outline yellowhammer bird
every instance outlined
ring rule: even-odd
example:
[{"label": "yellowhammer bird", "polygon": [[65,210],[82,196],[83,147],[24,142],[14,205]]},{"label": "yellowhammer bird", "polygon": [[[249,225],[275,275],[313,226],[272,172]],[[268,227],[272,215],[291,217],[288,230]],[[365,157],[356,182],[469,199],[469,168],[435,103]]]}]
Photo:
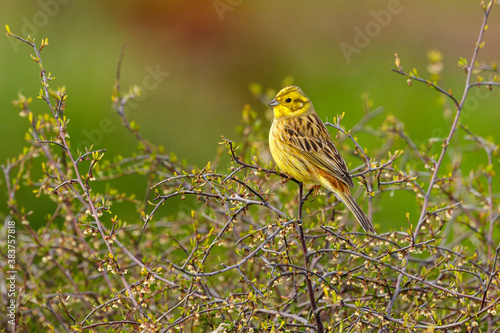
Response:
[{"label": "yellowhammer bird", "polygon": [[301,89],[295,86],[289,86],[282,89],[268,105],[274,107],[274,119],[270,130],[269,139],[271,153],[278,167],[284,172],[299,181],[307,185],[317,186],[322,185],[339,197],[355,216],[365,231],[375,234],[374,226],[351,195],[350,187],[353,187],[353,182],[344,159],[340,155],[333,142],[327,129],[316,113],[311,102]]}]

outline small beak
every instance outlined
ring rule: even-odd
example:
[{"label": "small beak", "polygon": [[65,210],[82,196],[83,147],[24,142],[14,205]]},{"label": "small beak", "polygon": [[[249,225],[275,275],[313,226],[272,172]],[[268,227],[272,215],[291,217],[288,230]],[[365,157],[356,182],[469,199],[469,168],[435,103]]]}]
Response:
[{"label": "small beak", "polygon": [[279,105],[279,102],[275,99],[277,98],[273,99],[270,103],[267,104],[270,106],[274,106],[272,107]]}]

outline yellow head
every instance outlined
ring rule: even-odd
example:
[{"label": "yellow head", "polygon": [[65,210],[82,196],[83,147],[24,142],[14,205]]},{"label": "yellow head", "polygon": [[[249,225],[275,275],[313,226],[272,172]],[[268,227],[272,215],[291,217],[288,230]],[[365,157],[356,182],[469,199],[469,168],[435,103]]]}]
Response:
[{"label": "yellow head", "polygon": [[304,94],[300,88],[296,86],[287,86],[280,91],[276,96],[268,105],[273,106],[274,110],[274,115],[275,119],[286,117],[294,117],[303,115],[314,111],[312,104],[308,97]]}]

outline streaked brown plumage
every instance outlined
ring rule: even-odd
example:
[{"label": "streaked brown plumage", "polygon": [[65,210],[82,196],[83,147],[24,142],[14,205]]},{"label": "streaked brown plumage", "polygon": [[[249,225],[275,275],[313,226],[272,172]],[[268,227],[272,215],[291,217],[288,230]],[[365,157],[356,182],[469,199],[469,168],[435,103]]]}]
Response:
[{"label": "streaked brown plumage", "polygon": [[366,232],[375,233],[374,226],[350,194],[350,188],[354,186],[346,164],[336,148],[327,129],[316,113],[311,102],[305,94],[297,86],[288,86],[281,90],[269,105],[274,107],[274,119],[270,131],[269,140],[271,153],[278,167],[283,171],[306,185],[323,186],[337,195],[351,211]]}]

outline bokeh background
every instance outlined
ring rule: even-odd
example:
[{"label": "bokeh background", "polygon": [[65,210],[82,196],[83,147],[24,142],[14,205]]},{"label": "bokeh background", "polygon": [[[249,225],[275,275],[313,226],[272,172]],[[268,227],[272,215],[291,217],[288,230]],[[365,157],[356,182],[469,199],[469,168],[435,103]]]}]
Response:
[{"label": "bokeh background", "polygon": [[[9,25],[12,32],[24,36],[29,34],[37,39],[48,38],[50,46],[43,50],[44,65],[57,78],[51,85],[67,87],[68,97],[66,114],[71,120],[69,127],[73,148],[80,148],[91,142],[97,148],[106,148],[109,154],[127,156],[135,149],[136,141],[122,126],[119,119],[110,106],[118,56],[123,43],[128,43],[122,69],[122,88],[137,84],[143,88],[143,96],[129,107],[129,118],[140,125],[142,134],[153,143],[162,145],[190,163],[202,165],[215,156],[220,137],[237,138],[236,130],[243,106],[249,102],[264,118],[266,107],[252,97],[247,87],[252,81],[278,90],[283,79],[289,76],[309,95],[322,119],[346,112],[344,127],[353,126],[363,115],[363,95],[368,94],[375,107],[381,106],[385,110],[379,121],[392,113],[406,124],[406,129],[415,141],[444,136],[448,129],[439,95],[435,91],[417,83],[409,88],[403,77],[390,71],[397,52],[406,71],[415,68],[426,78],[427,52],[432,49],[441,50],[443,58],[442,84],[458,95],[462,94],[465,74],[457,65],[460,55],[470,59],[483,16],[479,1],[394,1],[305,1],[223,0],[157,1],[117,0],[85,1],[72,0],[0,1],[0,23]],[[0,37],[0,116],[2,143],[0,163],[22,151],[27,124],[11,103],[19,93],[35,97],[40,89],[37,65],[29,57],[30,49],[10,38]],[[485,95],[483,90],[466,109],[462,120],[475,132],[496,142],[500,141],[499,126],[500,97],[497,90]],[[500,8],[494,8],[479,61],[489,64],[500,59]],[[399,220],[410,209],[404,205],[404,198],[389,199],[382,207]],[[26,192],[27,207],[43,212],[43,201]],[[127,193],[144,193],[144,182],[130,178]],[[47,112],[44,104],[36,98],[31,107],[36,112]],[[6,202],[5,185],[1,179],[0,202]],[[360,136],[361,145],[373,148],[367,137]],[[357,49],[346,54],[347,45]],[[359,31],[369,34],[362,39]]]}]

